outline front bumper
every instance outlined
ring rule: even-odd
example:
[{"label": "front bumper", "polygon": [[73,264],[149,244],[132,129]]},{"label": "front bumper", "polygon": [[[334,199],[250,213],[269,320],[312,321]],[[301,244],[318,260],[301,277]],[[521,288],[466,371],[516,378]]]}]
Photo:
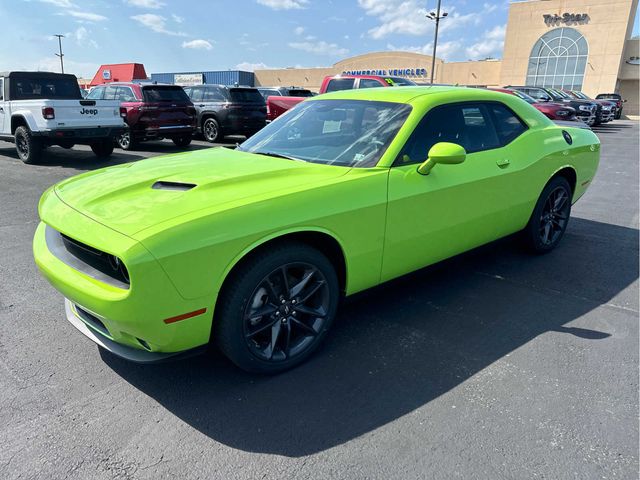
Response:
[{"label": "front bumper", "polygon": [[[182,297],[156,259],[139,242],[112,230],[76,211],[59,200],[52,189],[44,193],[40,206],[40,215],[47,223],[41,222],[36,231],[33,242],[34,257],[36,264],[46,279],[68,300],[99,319],[105,330],[101,333],[105,344],[115,343],[144,353],[173,354],[208,344],[211,330],[212,315],[215,298],[207,297],[188,300]],[[55,253],[47,243],[46,228],[51,228],[89,246],[119,257],[126,264],[131,280],[129,288],[121,288],[73,265]],[[207,309],[199,315],[169,324],[164,320],[202,309]]]}]

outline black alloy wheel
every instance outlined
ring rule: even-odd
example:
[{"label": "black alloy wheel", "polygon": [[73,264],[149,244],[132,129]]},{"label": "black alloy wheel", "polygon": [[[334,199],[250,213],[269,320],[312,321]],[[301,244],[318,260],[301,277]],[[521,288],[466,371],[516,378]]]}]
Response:
[{"label": "black alloy wheel", "polygon": [[308,245],[296,243],[287,243],[275,246],[243,263],[225,286],[217,304],[212,337],[225,355],[241,368],[250,372],[274,374],[289,369],[305,360],[321,343],[332,323],[340,297],[337,277],[333,264],[321,253]]},{"label": "black alloy wheel", "polygon": [[567,180],[563,177],[554,177],[547,185],[540,196],[529,222],[524,231],[526,240],[530,248],[537,253],[546,253],[554,249],[559,243],[563,236],[568,224],[571,210],[572,190]]}]

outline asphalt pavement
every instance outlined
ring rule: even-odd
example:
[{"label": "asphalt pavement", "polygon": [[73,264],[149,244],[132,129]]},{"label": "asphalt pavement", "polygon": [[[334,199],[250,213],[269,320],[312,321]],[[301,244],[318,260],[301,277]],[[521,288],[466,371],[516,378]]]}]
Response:
[{"label": "asphalt pavement", "polygon": [[[0,143],[0,479],[193,479],[603,479],[632,479],[638,476],[638,355],[639,349],[638,220],[639,122],[622,120],[595,129],[603,144],[599,173],[586,195],[576,205],[564,240],[557,250],[545,256],[530,256],[510,237],[359,295],[346,302],[326,342],[312,359],[297,369],[273,378],[244,374],[218,354],[151,366],[132,365],[98,349],[65,320],[62,298],[38,273],[32,259],[31,242],[37,223],[37,199],[49,185],[83,171],[182,150],[167,141],[143,144],[143,151],[127,153],[118,150],[109,162],[97,161],[88,148],[49,148],[42,165],[30,166],[20,163],[11,144]],[[210,148],[205,142],[193,142],[191,149]]]}]

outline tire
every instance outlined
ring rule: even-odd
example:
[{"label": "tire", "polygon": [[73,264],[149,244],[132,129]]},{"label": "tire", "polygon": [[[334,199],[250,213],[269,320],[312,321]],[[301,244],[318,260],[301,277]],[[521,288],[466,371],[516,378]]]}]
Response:
[{"label": "tire", "polygon": [[205,140],[211,143],[214,143],[223,138],[222,132],[218,122],[215,118],[210,117],[205,119],[202,125],[202,133]]},{"label": "tire", "polygon": [[177,146],[180,147],[185,147],[191,144],[192,138],[191,136],[184,136],[182,137],[178,137],[172,138],[173,143]]},{"label": "tire", "polygon": [[570,218],[571,208],[572,190],[567,180],[563,177],[558,176],[551,179],[542,191],[529,221],[523,232],[525,241],[528,248],[535,253],[543,254],[552,251],[562,239]]},{"label": "tire", "polygon": [[42,143],[36,138],[32,134],[28,127],[21,126],[16,129],[14,136],[16,148],[18,156],[23,163],[28,164],[33,164],[38,163],[41,158],[43,148],[42,147]]},{"label": "tire", "polygon": [[99,158],[107,158],[112,154],[114,149],[114,145],[113,141],[109,140],[102,140],[104,141],[92,143],[90,146],[94,154]]},{"label": "tire", "polygon": [[74,143],[70,142],[60,142],[58,145],[62,148],[66,149],[70,149],[74,147],[75,145]]},{"label": "tire", "polygon": [[[265,251],[261,252],[250,258],[233,273],[222,293],[217,306],[218,315],[213,328],[213,339],[223,353],[240,368],[249,372],[267,374],[276,374],[294,367],[309,357],[322,342],[334,319],[339,301],[339,287],[336,272],[330,261],[319,251],[301,243],[285,243]],[[283,279],[287,279],[288,289]]]},{"label": "tire", "polygon": [[132,137],[130,132],[126,132],[116,138],[116,142],[120,148],[126,151],[131,151],[137,149],[137,141]]}]

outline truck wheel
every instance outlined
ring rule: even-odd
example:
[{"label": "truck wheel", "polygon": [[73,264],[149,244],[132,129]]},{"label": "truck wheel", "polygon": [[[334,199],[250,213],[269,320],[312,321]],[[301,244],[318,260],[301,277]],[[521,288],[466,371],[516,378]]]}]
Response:
[{"label": "truck wheel", "polygon": [[177,146],[180,147],[184,147],[189,146],[192,140],[191,136],[184,136],[182,137],[176,137],[172,138],[173,143]]},{"label": "truck wheel", "polygon": [[114,149],[114,145],[112,140],[103,140],[103,141],[92,143],[90,146],[94,154],[99,158],[104,158],[108,157],[112,154]]},{"label": "truck wheel", "polygon": [[59,142],[58,145],[63,148],[66,149],[70,149],[74,147],[75,145],[74,143],[70,142]]},{"label": "truck wheel", "polygon": [[137,146],[137,142],[133,138],[130,133],[131,132],[127,132],[117,137],[116,141],[119,147],[124,150],[128,151],[135,150]]},{"label": "truck wheel", "polygon": [[16,129],[14,136],[17,154],[22,161],[26,164],[35,164],[40,160],[42,151],[42,144],[39,139],[35,138],[27,127],[21,126]]},{"label": "truck wheel", "polygon": [[212,118],[207,118],[204,122],[202,128],[203,135],[206,141],[213,143],[219,140],[222,136],[220,128],[218,123],[216,119]]}]

